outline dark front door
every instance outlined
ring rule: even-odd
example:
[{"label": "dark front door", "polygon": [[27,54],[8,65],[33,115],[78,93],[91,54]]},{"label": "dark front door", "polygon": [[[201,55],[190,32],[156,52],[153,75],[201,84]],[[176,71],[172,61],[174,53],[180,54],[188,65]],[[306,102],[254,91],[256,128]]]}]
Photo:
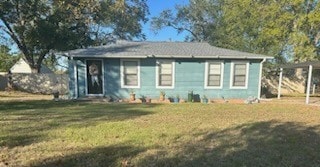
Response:
[{"label": "dark front door", "polygon": [[86,61],[87,77],[87,94],[90,95],[99,95],[103,94],[103,78],[102,61],[100,60],[88,60]]}]

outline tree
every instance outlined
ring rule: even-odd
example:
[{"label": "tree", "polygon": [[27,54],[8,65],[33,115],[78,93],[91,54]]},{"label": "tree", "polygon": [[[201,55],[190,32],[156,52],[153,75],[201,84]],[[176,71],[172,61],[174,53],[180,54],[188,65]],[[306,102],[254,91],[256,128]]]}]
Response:
[{"label": "tree", "polygon": [[[23,1],[19,0],[0,1],[0,19],[2,23],[0,30],[6,33],[16,44],[26,59],[33,72],[39,72],[43,60],[49,57],[55,51],[63,51],[71,49],[82,48],[90,46],[99,45],[108,43],[112,39],[122,38],[121,39],[143,38],[141,31],[141,22],[147,21],[146,16],[148,9],[145,0],[130,0],[126,1],[122,0],[117,1],[107,0],[102,1],[92,0],[27,0]],[[129,16],[134,16],[131,20]]]},{"label": "tree", "polygon": [[220,19],[219,15],[219,11],[220,0],[210,0],[212,1],[204,0],[190,0],[189,5],[185,6],[181,6],[177,5],[175,8],[175,11],[170,10],[166,10],[162,11],[158,17],[153,17],[151,23],[152,28],[155,32],[165,27],[171,27],[177,30],[178,34],[186,30],[190,35],[186,36],[186,41],[208,41],[210,37],[208,33],[210,29],[215,29],[219,23]]},{"label": "tree", "polygon": [[232,49],[275,56],[277,62],[282,62],[286,60],[296,61],[294,62],[317,59],[320,59],[320,2],[317,0],[276,0],[272,1],[262,0],[190,0],[188,5],[181,7],[177,7],[177,12],[175,13],[165,10],[159,16],[152,19],[152,25],[156,31],[166,26],[176,28],[178,32],[185,31],[190,32],[191,36],[198,41],[204,40],[216,46]]},{"label": "tree", "polygon": [[7,46],[3,45],[0,45],[0,71],[8,72],[13,65],[15,64],[19,57],[20,56],[15,56],[11,54],[10,55],[10,50]]},{"label": "tree", "polygon": [[[225,37],[226,42],[231,42],[238,38],[238,48],[242,48],[242,50],[264,54],[275,55],[279,60],[285,57],[289,60],[297,62],[315,59],[320,55],[316,51],[318,41],[313,40],[320,31],[319,23],[316,23],[315,19],[311,19],[312,14],[316,19],[320,17],[318,1],[308,0],[285,0],[267,1],[261,0],[257,1],[251,0],[232,0],[224,5],[225,14],[223,19],[225,24],[230,23],[225,29],[227,34],[230,33],[235,33],[235,35],[229,35]],[[231,44],[235,46],[237,44]]]}]

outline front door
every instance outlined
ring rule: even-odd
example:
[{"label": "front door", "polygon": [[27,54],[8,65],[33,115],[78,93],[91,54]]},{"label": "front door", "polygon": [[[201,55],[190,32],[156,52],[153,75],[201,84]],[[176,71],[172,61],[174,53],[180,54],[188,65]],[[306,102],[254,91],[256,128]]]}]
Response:
[{"label": "front door", "polygon": [[86,60],[86,64],[87,82],[87,94],[90,95],[102,95],[103,93],[103,65],[101,60]]}]

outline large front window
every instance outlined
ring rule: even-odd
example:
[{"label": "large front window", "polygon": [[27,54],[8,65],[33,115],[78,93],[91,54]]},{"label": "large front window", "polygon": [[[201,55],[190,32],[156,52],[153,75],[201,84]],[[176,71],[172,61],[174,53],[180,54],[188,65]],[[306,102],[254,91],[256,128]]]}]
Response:
[{"label": "large front window", "polygon": [[140,84],[140,70],[139,65],[140,67],[140,62],[137,60],[121,60],[121,75],[122,73],[121,86],[124,88],[139,88]]},{"label": "large front window", "polygon": [[157,83],[157,87],[160,88],[173,88],[174,86],[174,61],[170,60],[158,60],[157,63]]}]

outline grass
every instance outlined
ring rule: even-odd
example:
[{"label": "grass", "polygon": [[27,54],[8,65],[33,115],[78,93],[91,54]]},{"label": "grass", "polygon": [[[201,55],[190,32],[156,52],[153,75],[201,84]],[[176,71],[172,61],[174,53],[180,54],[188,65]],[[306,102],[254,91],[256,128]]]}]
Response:
[{"label": "grass", "polygon": [[37,101],[19,102],[0,102],[0,166],[150,166],[316,166],[320,164],[320,107],[292,104],[288,105],[279,103],[265,103],[249,105],[241,104],[212,104],[208,105],[200,104],[168,104],[164,105],[156,104],[113,104],[97,103]]}]

